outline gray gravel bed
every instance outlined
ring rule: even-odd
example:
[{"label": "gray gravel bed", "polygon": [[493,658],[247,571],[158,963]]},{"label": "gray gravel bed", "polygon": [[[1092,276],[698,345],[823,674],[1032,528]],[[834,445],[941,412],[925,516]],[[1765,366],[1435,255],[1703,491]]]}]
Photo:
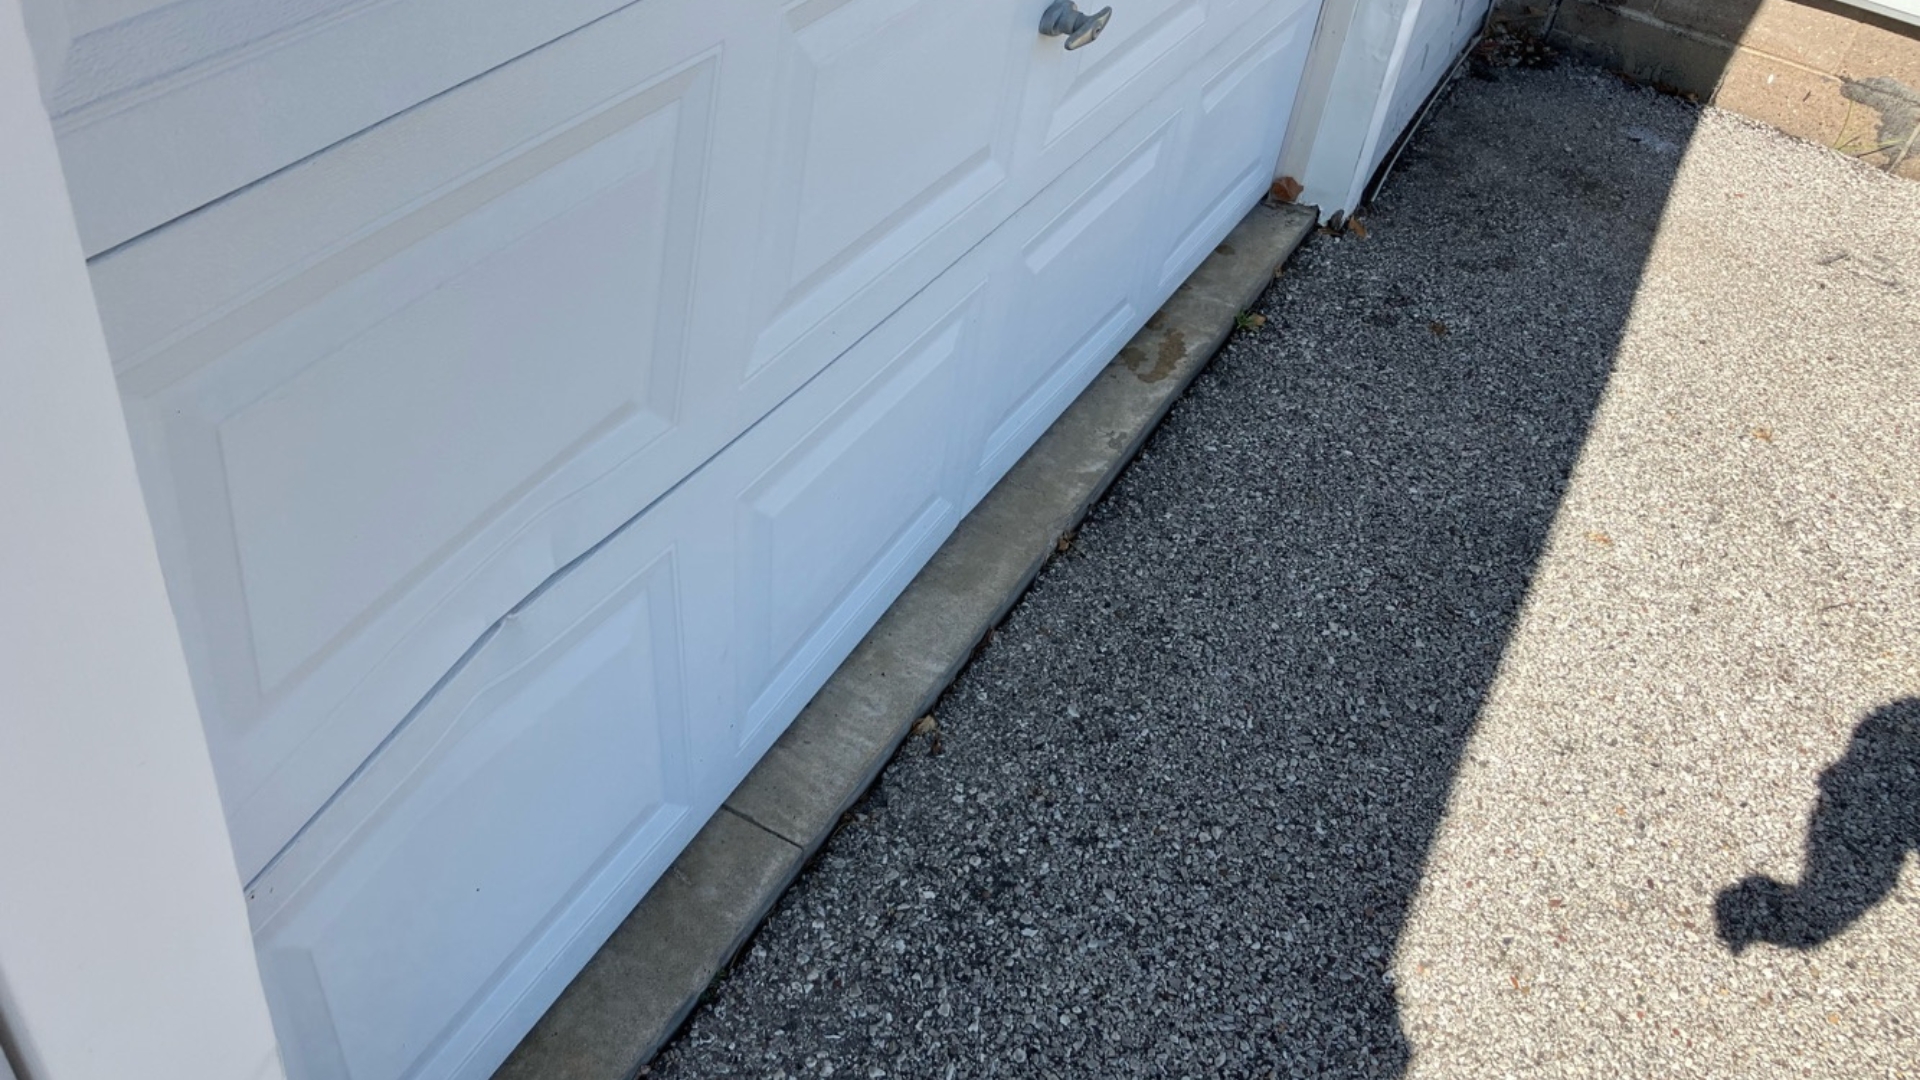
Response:
[{"label": "gray gravel bed", "polygon": [[1920,1061],[1920,885],[1902,812],[1920,793],[1920,639],[1920,189],[1753,125],[1573,67],[1466,80],[1431,117],[1360,236],[1316,236],[1259,304],[1265,326],[1237,334],[938,706],[939,740],[912,738],[650,1072],[656,1077],[1904,1076]]}]

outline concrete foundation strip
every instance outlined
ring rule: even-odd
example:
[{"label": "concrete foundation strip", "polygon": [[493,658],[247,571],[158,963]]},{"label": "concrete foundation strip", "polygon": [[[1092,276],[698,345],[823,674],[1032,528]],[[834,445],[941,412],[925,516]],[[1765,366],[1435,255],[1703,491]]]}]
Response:
[{"label": "concrete foundation strip", "polygon": [[1058,539],[1077,524],[1145,443],[1146,439],[1316,223],[1310,208],[1261,206],[1254,209],[972,512],[495,1074],[495,1080],[625,1080],[634,1076],[672,1034],[900,746],[915,719],[928,712],[988,632],[1010,610],[1054,551]]}]

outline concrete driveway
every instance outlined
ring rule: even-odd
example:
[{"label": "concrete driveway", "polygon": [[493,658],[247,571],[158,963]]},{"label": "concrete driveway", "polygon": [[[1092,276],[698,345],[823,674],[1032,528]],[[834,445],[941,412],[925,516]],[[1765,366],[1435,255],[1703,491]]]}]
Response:
[{"label": "concrete driveway", "polygon": [[1464,81],[1434,115],[1359,231],[1314,238],[1259,305],[1265,324],[1239,333],[941,702],[937,734],[912,738],[650,1073],[656,1077],[1920,1076],[1920,408],[1920,188],[1757,126],[1569,67]]}]

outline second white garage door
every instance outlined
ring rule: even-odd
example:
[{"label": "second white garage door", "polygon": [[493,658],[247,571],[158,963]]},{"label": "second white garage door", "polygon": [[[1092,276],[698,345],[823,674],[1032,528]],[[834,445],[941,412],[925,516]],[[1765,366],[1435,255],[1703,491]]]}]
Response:
[{"label": "second white garage door", "polygon": [[[343,141],[324,123],[295,164],[203,161],[160,184],[174,200],[222,196],[175,220],[163,199],[144,221],[87,170],[115,160],[95,121],[69,148],[78,214],[113,244],[91,264],[249,898],[262,967],[292,1074],[302,1078],[482,1077],[497,1064],[971,507],[1267,188],[1316,13],[1304,0],[1137,0],[1081,51],[1037,34],[1038,0],[642,1],[505,61],[475,53],[472,73]],[[185,108],[158,91],[124,108]]]}]

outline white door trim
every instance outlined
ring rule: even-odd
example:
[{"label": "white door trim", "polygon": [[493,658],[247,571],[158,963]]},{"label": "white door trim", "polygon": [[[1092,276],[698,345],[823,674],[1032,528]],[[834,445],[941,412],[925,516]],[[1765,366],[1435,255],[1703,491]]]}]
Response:
[{"label": "white door trim", "polygon": [[[1374,171],[1400,132],[1386,129],[1425,0],[1325,0],[1276,175],[1292,177],[1304,186],[1298,202],[1318,207],[1324,217],[1356,210]],[[1432,88],[1423,86],[1421,98]]]},{"label": "white door trim", "polygon": [[8,513],[0,540],[0,745],[0,828],[0,1031],[18,1080],[277,1080],[283,1075],[258,976],[232,854],[175,624],[171,613],[68,197],[29,49],[20,0],[0,0],[0,143],[8,162],[0,174],[0,393],[0,502]]}]

